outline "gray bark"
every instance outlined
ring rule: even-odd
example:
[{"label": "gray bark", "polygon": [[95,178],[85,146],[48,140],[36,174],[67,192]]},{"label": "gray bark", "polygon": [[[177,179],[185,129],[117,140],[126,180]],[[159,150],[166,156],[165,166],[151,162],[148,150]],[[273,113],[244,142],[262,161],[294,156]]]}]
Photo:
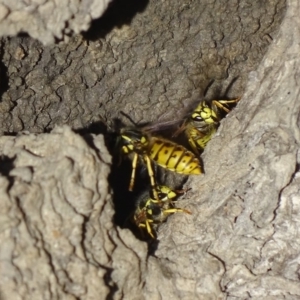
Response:
[{"label": "gray bark", "polygon": [[110,1],[106,0],[63,1],[45,0],[31,0],[25,1],[13,0],[9,1],[5,0],[0,0],[0,36],[13,36],[22,33],[28,33],[31,37],[39,40],[44,44],[53,44],[56,39],[61,40],[68,41],[70,35],[77,34],[88,29],[93,19],[100,17],[107,7]]},{"label": "gray bark", "polygon": [[[32,132],[15,136],[1,136],[0,143],[2,158],[0,226],[0,299],[278,299],[300,299],[299,272],[300,235],[298,231],[299,199],[299,45],[300,37],[299,2],[290,0],[277,35],[276,30],[283,15],[283,2],[242,2],[207,2],[198,7],[192,2],[171,6],[171,2],[151,3],[128,24],[112,29],[97,41],[84,42],[83,38],[75,37],[67,44],[44,48],[37,42],[24,38],[3,40],[3,63],[10,80],[0,103],[2,132],[15,133],[25,129]],[[64,124],[77,128],[87,127],[91,122],[107,119],[108,126],[121,109],[131,115],[136,122],[175,118],[197,100],[211,79],[216,79],[207,91],[206,98],[243,96],[240,103],[222,122],[217,134],[208,145],[202,157],[206,174],[190,178],[185,187],[192,189],[178,200],[178,206],[188,208],[193,214],[174,214],[159,229],[156,256],[147,256],[147,244],[136,239],[129,230],[117,227],[113,222],[114,209],[111,190],[107,182],[111,161],[101,135],[93,136],[93,147],[66,126],[56,128],[49,134],[33,134]]]}]

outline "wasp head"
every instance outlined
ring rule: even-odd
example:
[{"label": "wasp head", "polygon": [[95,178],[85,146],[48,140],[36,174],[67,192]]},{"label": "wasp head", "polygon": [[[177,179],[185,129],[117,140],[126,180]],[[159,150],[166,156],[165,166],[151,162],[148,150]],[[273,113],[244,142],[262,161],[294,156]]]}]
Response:
[{"label": "wasp head", "polygon": [[135,128],[122,128],[120,132],[120,139],[121,151],[126,154],[128,154],[132,152],[140,153],[144,152],[148,144],[148,139],[147,135],[140,130],[139,130]]},{"label": "wasp head", "polygon": [[[159,185],[158,187],[157,185],[157,191],[159,199],[162,202],[168,201],[176,197],[177,195],[177,193],[168,187],[166,186]],[[153,192],[154,191],[150,190],[150,193],[152,201],[155,202]]]},{"label": "wasp head", "polygon": [[192,121],[196,122],[197,123],[197,127],[200,127],[208,125],[217,123],[218,121],[218,117],[216,113],[212,108],[206,101],[202,101],[194,111],[191,116]]}]

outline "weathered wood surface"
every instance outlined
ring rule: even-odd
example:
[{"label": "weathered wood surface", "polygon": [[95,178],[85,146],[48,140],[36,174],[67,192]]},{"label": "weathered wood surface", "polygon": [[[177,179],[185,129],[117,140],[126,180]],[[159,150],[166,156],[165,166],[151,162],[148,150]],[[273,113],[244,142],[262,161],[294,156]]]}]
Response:
[{"label": "weathered wood surface", "polygon": [[[188,180],[187,187],[193,189],[179,202],[193,212],[192,216],[181,214],[174,215],[160,228],[155,256],[148,257],[146,244],[136,239],[129,230],[122,230],[113,223],[114,211],[111,198],[111,191],[107,182],[110,160],[101,136],[94,137],[93,149],[79,136],[66,127],[57,128],[49,134],[27,134],[14,137],[4,136],[0,138],[0,148],[4,164],[1,176],[0,227],[0,299],[248,299],[300,299],[299,270],[300,237],[299,232],[299,113],[300,109],[299,92],[300,9],[298,1],[288,1],[287,11],[278,33],[273,39],[265,56],[255,71],[246,72],[245,90],[237,107],[222,123],[217,135],[209,144],[203,156],[206,175]],[[24,79],[32,84],[25,86],[20,81],[18,89],[4,93],[1,105],[3,132],[17,132],[25,128],[38,132],[46,128],[60,108],[59,100],[52,102],[47,98],[51,93],[51,88],[60,92],[55,96],[62,99],[62,113],[66,108],[65,95],[71,95],[61,83],[61,73],[51,82],[44,80],[42,90],[39,79],[41,72],[37,71]],[[50,106],[56,103],[48,113],[42,112],[33,123],[30,113],[38,111],[38,102],[33,101],[27,111],[23,110],[24,100],[39,99],[42,91]],[[72,106],[70,115],[56,115],[60,123],[79,124],[78,119],[69,117],[81,110],[86,120],[90,120],[85,111]],[[106,68],[101,78],[110,78],[109,87],[113,81],[127,84],[125,99],[131,89],[131,81],[115,80],[116,66],[112,60],[114,71]],[[173,96],[181,98],[196,97],[177,85],[185,73],[178,71],[182,76],[173,82]],[[147,115],[147,100],[143,109],[134,110],[134,116]],[[139,102],[129,102],[123,107],[120,100],[121,107],[130,112]],[[171,99],[172,93],[160,98],[160,112],[165,107],[164,100]],[[90,84],[90,94],[98,79],[91,76],[85,83]],[[15,100],[13,112],[9,110],[9,94]],[[41,55],[43,62],[50,61],[51,51],[45,50],[49,57]],[[115,98],[121,99],[122,87],[118,86]],[[169,101],[170,111],[176,111],[175,101]],[[151,93],[143,90],[150,100],[158,91]],[[155,69],[160,67],[154,61],[148,63]],[[114,114],[108,103],[107,115]],[[19,79],[14,75],[12,83],[17,84]],[[182,89],[182,94],[176,95],[176,88]],[[133,78],[139,73],[133,70]],[[196,83],[202,77],[197,75]],[[133,31],[127,28],[127,34]],[[236,86],[234,92],[240,91]]]}]

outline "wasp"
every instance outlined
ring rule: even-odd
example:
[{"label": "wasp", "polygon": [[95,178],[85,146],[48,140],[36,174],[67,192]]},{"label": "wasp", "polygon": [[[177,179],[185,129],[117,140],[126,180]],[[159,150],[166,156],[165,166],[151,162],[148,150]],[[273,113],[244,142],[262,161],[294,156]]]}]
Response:
[{"label": "wasp", "polygon": [[216,132],[220,124],[221,119],[225,117],[226,114],[230,112],[230,107],[238,102],[241,99],[239,98],[231,100],[223,100],[201,101],[200,103],[179,129],[174,135],[174,136],[178,135],[183,130],[192,149],[195,153],[199,155],[203,151],[207,144],[211,139]]},{"label": "wasp", "polygon": [[150,179],[151,186],[156,200],[160,200],[159,199],[152,163],[153,162],[162,167],[180,174],[190,175],[193,174],[199,174],[203,173],[200,161],[196,158],[195,154],[188,150],[184,147],[168,140],[163,138],[153,136],[149,133],[143,130],[133,127],[135,128],[123,128],[120,132],[119,143],[122,153],[131,156],[132,160],[132,172],[129,186],[129,190],[132,191],[134,185],[136,169],[139,157],[146,165]]},{"label": "wasp", "polygon": [[153,195],[148,195],[148,193],[141,196],[136,203],[136,207],[133,218],[135,224],[140,228],[144,228],[152,238],[156,238],[153,232],[156,227],[166,220],[169,215],[179,212],[184,212],[190,214],[192,213],[187,210],[182,208],[178,208],[174,206],[174,200],[180,193],[184,193],[186,191],[174,191],[168,187],[159,185],[157,189],[159,200],[154,199]]}]

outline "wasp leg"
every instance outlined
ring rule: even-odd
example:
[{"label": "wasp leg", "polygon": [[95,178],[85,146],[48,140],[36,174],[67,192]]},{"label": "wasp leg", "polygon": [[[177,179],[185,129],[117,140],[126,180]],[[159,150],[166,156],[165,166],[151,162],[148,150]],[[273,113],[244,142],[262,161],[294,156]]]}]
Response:
[{"label": "wasp leg", "polygon": [[185,188],[187,189],[175,190],[176,194],[185,194],[193,188]]},{"label": "wasp leg", "polygon": [[136,169],[138,158],[138,154],[135,153],[132,161],[132,171],[129,187],[129,191],[133,191],[134,184],[135,178]]},{"label": "wasp leg", "polygon": [[216,131],[216,126],[215,124],[213,125],[207,125],[205,129],[205,133],[201,132],[201,131],[194,127],[189,129],[186,134],[188,138],[188,141],[190,145],[194,152],[198,155],[203,152],[208,142],[209,142]]},{"label": "wasp leg", "polygon": [[155,239],[155,236],[153,235],[153,231],[150,224],[152,221],[153,220],[146,219],[145,223],[140,223],[139,226],[141,228],[146,228],[147,231],[150,236],[154,239]]},{"label": "wasp leg", "polygon": [[224,110],[227,114],[228,113],[231,111],[225,106],[228,104],[237,103],[241,98],[240,96],[239,98],[231,100],[214,100],[213,99],[212,104],[219,108]]},{"label": "wasp leg", "polygon": [[172,138],[177,137],[180,133],[184,131],[186,127],[186,121],[184,122],[183,123],[175,132],[172,136]]},{"label": "wasp leg", "polygon": [[148,173],[149,174],[151,187],[153,192],[154,200],[158,200],[156,201],[160,202],[159,195],[158,197],[157,185],[155,181],[154,174],[150,158],[146,155],[145,154],[144,159],[146,162]]},{"label": "wasp leg", "polygon": [[151,227],[150,222],[147,218],[146,223],[146,225],[147,231],[152,238],[155,238],[152,232],[152,228]]},{"label": "wasp leg", "polygon": [[182,208],[169,208],[171,209],[167,209],[163,210],[163,213],[166,214],[171,214],[179,212],[184,212],[188,214],[192,214],[190,211]]},{"label": "wasp leg", "polygon": [[205,143],[204,145],[203,138],[206,136],[201,131],[196,128],[190,128],[188,132],[188,141],[193,151],[199,156],[200,156],[200,151],[203,152],[204,147],[205,149]]}]

